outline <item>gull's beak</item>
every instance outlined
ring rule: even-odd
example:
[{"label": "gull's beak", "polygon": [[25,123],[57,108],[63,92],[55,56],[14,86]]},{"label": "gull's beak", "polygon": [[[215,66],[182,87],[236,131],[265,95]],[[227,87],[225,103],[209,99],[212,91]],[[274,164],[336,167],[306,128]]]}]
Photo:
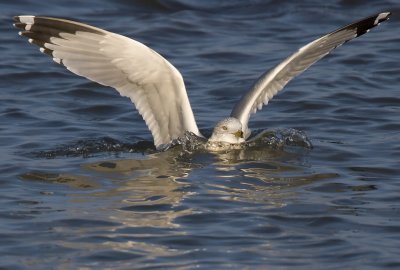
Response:
[{"label": "gull's beak", "polygon": [[235,135],[235,137],[239,138],[243,138],[243,131],[239,130],[234,133],[231,134]]}]

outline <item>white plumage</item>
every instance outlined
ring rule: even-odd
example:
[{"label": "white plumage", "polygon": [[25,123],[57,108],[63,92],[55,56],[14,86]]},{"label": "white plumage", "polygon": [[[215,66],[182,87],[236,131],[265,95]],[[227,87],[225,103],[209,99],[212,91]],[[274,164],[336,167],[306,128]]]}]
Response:
[{"label": "white plumage", "polygon": [[[113,87],[123,96],[130,98],[145,121],[153,136],[156,149],[166,149],[172,141],[184,135],[185,131],[192,132],[198,136],[202,136],[198,129],[188,98],[183,79],[178,70],[160,55],[143,44],[118,34],[84,24],[64,19],[36,16],[16,16],[14,25],[22,30],[19,34],[29,38],[29,42],[40,47],[40,51],[51,56],[56,63],[64,65],[67,69],[74,73],[104,85]],[[330,33],[304,46],[270,71],[262,75],[253,86],[240,100],[232,110],[230,117],[219,122],[214,129],[210,142],[223,142],[233,144],[242,143],[250,134],[248,123],[251,114],[261,109],[291,80],[335,48],[350,40],[367,32],[381,22],[387,20],[390,13],[384,12],[356,22]]]},{"label": "white plumage", "polygon": [[50,54],[55,62],[63,65],[72,72],[104,85],[113,87],[123,96],[129,97],[143,117],[153,136],[155,145],[159,149],[167,145],[173,140],[183,135],[186,130],[201,136],[196,124],[181,74],[164,58],[143,44],[123,36],[90,26],[70,21],[56,18],[28,16],[18,16],[16,26],[23,27],[25,31],[20,34],[29,37],[33,43],[40,46],[42,52]]}]

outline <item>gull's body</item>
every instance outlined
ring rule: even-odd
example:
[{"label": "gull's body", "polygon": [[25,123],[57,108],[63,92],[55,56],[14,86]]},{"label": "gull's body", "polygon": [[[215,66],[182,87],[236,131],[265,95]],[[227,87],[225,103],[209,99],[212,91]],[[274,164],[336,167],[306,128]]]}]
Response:
[{"label": "gull's body", "polygon": [[[39,46],[40,51],[51,56],[56,63],[64,65],[67,69],[74,73],[104,85],[113,87],[122,95],[130,98],[145,121],[153,136],[156,149],[166,149],[172,141],[184,135],[188,131],[202,137],[195,120],[187,94],[182,76],[176,68],[160,55],[141,43],[123,36],[81,23],[58,18],[31,16],[16,16],[14,25],[22,30],[19,35],[29,37],[29,42]],[[251,115],[268,103],[287,83],[338,46],[369,31],[369,29],[388,19],[390,12],[385,12],[372,16],[339,29],[309,43],[287,58],[281,63],[271,70],[262,75],[248,92],[243,96],[233,109],[229,117],[217,123],[208,143],[240,144],[245,141],[249,136],[248,122]]]}]

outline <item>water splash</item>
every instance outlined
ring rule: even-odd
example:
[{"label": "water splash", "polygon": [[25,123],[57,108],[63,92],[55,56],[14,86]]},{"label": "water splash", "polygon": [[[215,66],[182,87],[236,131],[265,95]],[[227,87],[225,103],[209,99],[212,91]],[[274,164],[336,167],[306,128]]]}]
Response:
[{"label": "water splash", "polygon": [[303,131],[298,130],[289,128],[290,129],[282,129],[264,130],[260,132],[256,132],[257,134],[245,144],[248,147],[252,147],[267,146],[276,149],[292,146],[290,147],[299,147],[309,149],[313,148],[311,140],[307,136]]},{"label": "water splash", "polygon": [[30,156],[37,158],[46,158],[50,159],[58,157],[82,157],[87,158],[99,153],[139,153],[150,154],[156,152],[153,142],[149,141],[141,141],[131,144],[133,143],[122,142],[118,140],[108,137],[104,137],[99,139],[90,139],[80,140],[75,143],[68,145],[62,145],[54,149],[34,152],[30,153]]},{"label": "water splash", "polygon": [[[198,152],[218,151],[221,150],[225,151],[232,150],[246,150],[250,151],[255,148],[260,149],[279,149],[283,150],[286,147],[299,147],[308,149],[312,149],[312,144],[304,132],[294,129],[277,129],[275,130],[270,130],[254,131],[256,135],[247,142],[239,145],[234,145],[218,143],[210,147],[210,145],[205,138],[199,137],[190,132],[185,132],[184,136],[174,140],[171,144],[165,151],[169,151],[173,149],[178,152],[178,155],[188,155]],[[105,153],[133,153],[152,154],[157,152],[152,141],[141,141],[134,143],[123,142],[109,137],[105,137],[97,139],[90,139],[80,140],[75,143],[60,146],[50,150],[45,150],[33,152],[29,154],[35,158],[45,158],[50,159],[60,157],[90,157],[96,154]]]}]

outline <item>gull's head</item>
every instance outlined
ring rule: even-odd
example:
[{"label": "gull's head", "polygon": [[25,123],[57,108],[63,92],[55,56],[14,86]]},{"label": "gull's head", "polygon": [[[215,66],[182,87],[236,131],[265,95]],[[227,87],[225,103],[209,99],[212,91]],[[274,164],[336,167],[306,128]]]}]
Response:
[{"label": "gull's head", "polygon": [[235,144],[237,143],[241,143],[245,141],[241,122],[237,119],[233,117],[229,117],[217,123],[210,138],[209,137],[209,142],[222,142]]}]

